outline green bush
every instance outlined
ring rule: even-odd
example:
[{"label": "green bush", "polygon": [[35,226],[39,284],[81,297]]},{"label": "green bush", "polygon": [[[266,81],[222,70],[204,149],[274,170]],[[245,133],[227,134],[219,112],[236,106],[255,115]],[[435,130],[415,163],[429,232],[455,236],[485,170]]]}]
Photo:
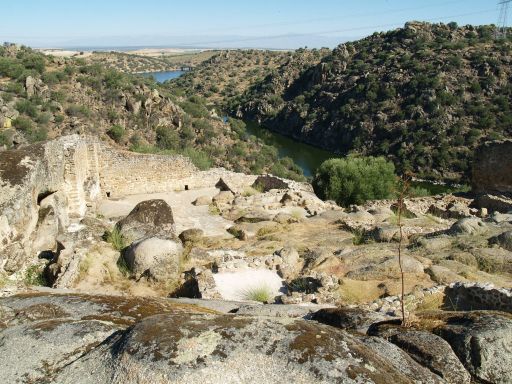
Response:
[{"label": "green bush", "polygon": [[115,250],[122,251],[127,246],[126,241],[126,240],[120,231],[119,228],[115,227],[110,231],[108,231],[103,235],[103,239],[107,242],[110,243]]},{"label": "green bush", "polygon": [[341,159],[331,159],[324,162],[318,169],[313,182],[313,186],[316,194],[321,198],[325,200],[333,200],[343,206],[347,206],[351,204],[361,204],[368,200],[377,199],[383,199],[391,197],[396,180],[394,165],[381,157],[348,157]]},{"label": "green bush", "polygon": [[48,132],[47,128],[43,127],[40,127],[30,133],[28,138],[30,142],[36,142],[43,141],[47,140],[48,136]]},{"label": "green bush", "polygon": [[119,125],[113,125],[107,132],[108,136],[118,143],[121,141],[125,133],[125,131],[123,127]]},{"label": "green bush", "polygon": [[206,153],[199,150],[197,150],[193,148],[185,148],[182,152],[183,155],[189,157],[192,162],[198,169],[203,170],[207,170],[212,166],[212,162],[210,158]]},{"label": "green bush", "polygon": [[37,106],[29,100],[24,99],[17,102],[16,103],[15,108],[19,111],[17,112],[23,113],[33,118],[35,118],[36,117],[38,113]]},{"label": "green bush", "polygon": [[33,127],[32,121],[27,118],[20,116],[18,117],[12,121],[13,126],[18,129],[26,133],[30,133],[32,131]]},{"label": "green bush", "polygon": [[89,109],[85,106],[81,105],[70,105],[66,110],[66,112],[69,116],[86,118],[90,117],[91,113]]},{"label": "green bush", "polygon": [[174,130],[168,127],[160,126],[156,128],[156,136],[157,146],[162,149],[166,150],[174,150],[179,148],[180,139],[178,133]]}]

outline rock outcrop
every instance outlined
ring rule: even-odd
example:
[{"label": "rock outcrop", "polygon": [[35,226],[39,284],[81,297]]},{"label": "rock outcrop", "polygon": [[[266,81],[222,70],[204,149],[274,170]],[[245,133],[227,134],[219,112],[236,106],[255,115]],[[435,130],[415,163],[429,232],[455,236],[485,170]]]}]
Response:
[{"label": "rock outcrop", "polygon": [[122,256],[125,261],[128,268],[137,280],[143,277],[157,281],[164,282],[171,282],[179,277],[180,272],[181,258],[183,250],[181,243],[168,239],[164,239],[156,237],[151,237],[135,242],[124,251]]},{"label": "rock outcrop", "polygon": [[116,227],[125,240],[130,243],[148,237],[157,236],[161,238],[172,238],[176,236],[175,224],[171,207],[163,200],[158,199],[156,200],[147,200],[137,204],[133,210],[124,218],[116,223]]},{"label": "rock outcrop", "polygon": [[[1,341],[0,348],[1,382],[12,382],[27,380],[38,382],[71,383],[187,383],[198,381],[212,384],[245,382],[344,383],[439,383],[443,381],[399,354],[387,357],[374,353],[371,343],[336,328],[299,319],[287,318],[214,314],[210,310],[160,299],[111,297],[70,294],[53,295],[39,293],[5,298],[0,300]],[[398,366],[409,366],[417,377],[412,377]]]},{"label": "rock outcrop", "polygon": [[505,140],[501,141],[488,142],[479,147],[475,154],[473,166],[472,183],[473,190],[477,193],[512,193],[512,140]]}]

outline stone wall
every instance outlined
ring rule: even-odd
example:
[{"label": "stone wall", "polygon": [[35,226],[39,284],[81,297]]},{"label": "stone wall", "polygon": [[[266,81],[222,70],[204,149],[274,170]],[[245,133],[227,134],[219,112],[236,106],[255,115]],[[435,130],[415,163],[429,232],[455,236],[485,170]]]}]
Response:
[{"label": "stone wall", "polygon": [[116,197],[133,194],[144,193],[152,193],[179,190],[183,190],[187,184],[186,179],[190,179],[199,172],[197,168],[191,163],[189,159],[182,156],[171,156],[140,154],[124,151],[119,151],[103,145],[101,153],[100,168],[101,188],[105,197]]},{"label": "stone wall", "polygon": [[479,147],[475,154],[473,165],[472,185],[474,192],[481,193],[512,193],[512,140],[505,140],[501,141],[488,142]]}]

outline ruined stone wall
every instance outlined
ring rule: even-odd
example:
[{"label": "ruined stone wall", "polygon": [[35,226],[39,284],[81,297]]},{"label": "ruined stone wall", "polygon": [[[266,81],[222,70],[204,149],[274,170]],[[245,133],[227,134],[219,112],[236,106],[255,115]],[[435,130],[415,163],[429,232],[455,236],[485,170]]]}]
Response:
[{"label": "ruined stone wall", "polygon": [[101,188],[103,193],[103,197],[119,197],[125,195],[144,193],[152,193],[186,189],[183,179],[189,179],[199,172],[189,159],[182,156],[166,156],[160,155],[140,154],[124,151],[119,151],[103,145],[101,149],[100,162],[100,170]]}]

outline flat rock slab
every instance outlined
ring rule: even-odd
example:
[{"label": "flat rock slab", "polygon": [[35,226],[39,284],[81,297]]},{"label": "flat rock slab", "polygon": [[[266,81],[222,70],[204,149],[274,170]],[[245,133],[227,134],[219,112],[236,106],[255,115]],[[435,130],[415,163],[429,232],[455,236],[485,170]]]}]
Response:
[{"label": "flat rock slab", "polygon": [[212,275],[215,281],[215,288],[224,300],[247,301],[253,301],[256,291],[266,291],[271,301],[276,297],[286,292],[283,279],[274,271],[266,269],[243,269],[238,271],[217,273]]},{"label": "flat rock slab", "polygon": [[176,227],[176,232],[180,233],[186,229],[195,228],[203,230],[205,236],[224,236],[228,238],[232,237],[225,230],[232,226],[233,222],[229,221],[218,215],[211,214],[207,205],[196,206],[191,203],[199,197],[204,196],[213,197],[220,191],[216,188],[204,188],[195,190],[146,194],[139,194],[127,196],[119,199],[113,199],[103,200],[98,203],[98,213],[107,218],[119,218],[128,215],[133,208],[139,203],[146,200],[157,199],[162,199],[171,206]]}]

